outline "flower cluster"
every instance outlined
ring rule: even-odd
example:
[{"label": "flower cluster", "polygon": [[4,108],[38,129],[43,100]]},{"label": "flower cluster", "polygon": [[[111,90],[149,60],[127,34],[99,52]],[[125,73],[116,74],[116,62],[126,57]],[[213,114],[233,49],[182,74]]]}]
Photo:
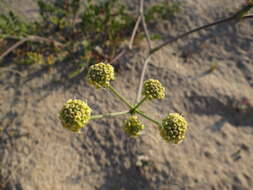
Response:
[{"label": "flower cluster", "polygon": [[114,80],[114,69],[110,64],[106,64],[101,62],[101,63],[96,64],[91,66],[89,69],[87,76],[87,80],[89,84],[97,88],[101,88],[102,87],[106,88],[108,87],[111,80]]},{"label": "flower cluster", "polygon": [[142,94],[148,98],[151,99],[163,99],[165,96],[165,89],[159,81],[154,79],[149,79],[144,82],[143,90]]},{"label": "flower cluster", "polygon": [[135,137],[140,135],[140,132],[144,129],[144,125],[139,121],[141,120],[138,120],[137,116],[131,116],[126,120],[124,122],[123,128],[126,134],[131,137]]},{"label": "flower cluster", "polygon": [[177,113],[170,113],[167,117],[162,120],[162,124],[160,127],[160,133],[163,139],[167,141],[168,142],[176,144],[180,143],[184,138],[185,133],[187,129],[187,122],[182,115],[181,115]]},{"label": "flower cluster", "polygon": [[123,129],[126,134],[130,137],[135,137],[139,136],[144,128],[144,126],[141,122],[137,117],[137,114],[149,120],[157,125],[160,132],[161,137],[166,141],[170,143],[178,144],[184,139],[187,128],[187,122],[181,114],[175,113],[171,113],[160,122],[149,117],[142,111],[138,109],[145,100],[161,99],[165,97],[165,89],[159,81],[154,79],[149,79],[144,82],[142,94],[145,97],[136,104],[134,105],[131,104],[123,97],[111,86],[110,81],[114,79],[114,69],[111,65],[103,63],[97,63],[99,64],[92,65],[89,69],[87,77],[88,84],[96,88],[105,88],[110,91],[116,96],[124,103],[129,107],[129,111],[122,112],[110,113],[99,115],[91,116],[91,108],[84,102],[80,100],[74,99],[75,100],[70,99],[63,107],[60,112],[60,119],[63,127],[71,131],[75,132],[79,132],[81,128],[83,128],[88,121],[92,119],[97,119],[105,117],[111,117],[124,114],[131,114],[123,123]]},{"label": "flower cluster", "polygon": [[79,132],[81,128],[83,128],[90,118],[91,113],[91,109],[86,103],[81,100],[75,99],[74,100],[70,99],[71,100],[68,100],[62,108],[60,112],[60,116],[59,116],[63,127],[71,131],[75,132]]}]

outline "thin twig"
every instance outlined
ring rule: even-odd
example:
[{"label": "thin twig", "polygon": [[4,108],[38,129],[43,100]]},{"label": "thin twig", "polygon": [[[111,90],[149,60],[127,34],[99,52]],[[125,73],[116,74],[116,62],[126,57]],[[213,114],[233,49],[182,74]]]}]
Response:
[{"label": "thin twig", "polygon": [[151,51],[152,47],[152,45],[148,29],[146,23],[144,13],[144,0],[140,0],[140,14],[142,22],[143,27],[144,29],[145,35],[146,41],[147,39],[148,47],[149,51]]},{"label": "thin twig", "polygon": [[138,16],[135,26],[133,30],[129,44],[129,48],[130,50],[132,49],[134,38],[135,40],[136,33],[140,24],[140,21],[142,21],[143,29],[144,27],[145,37],[146,37],[149,49],[149,51],[150,51],[152,47],[151,45],[151,41],[149,33],[147,27],[145,20],[144,11],[144,0],[140,0],[139,16]]},{"label": "thin twig", "polygon": [[136,113],[142,116],[148,120],[154,123],[158,126],[160,126],[160,123],[157,121],[144,114],[142,111],[136,110]]},{"label": "thin twig", "polygon": [[25,38],[24,38],[17,42],[12,46],[5,51],[0,57],[0,62],[3,59],[10,53],[17,48],[23,44],[28,41],[35,41],[45,43],[52,43],[57,46],[63,47],[63,44],[57,41],[51,39],[38,36],[29,36]]},{"label": "thin twig", "polygon": [[130,113],[128,112],[130,111],[124,111],[120,112],[109,113],[97,115],[92,115],[90,119],[92,120],[97,119],[103,118],[106,117],[112,117],[121,115],[126,114]]},{"label": "thin twig", "polygon": [[140,79],[137,94],[136,102],[138,102],[140,100],[142,87],[145,76],[145,71],[149,62],[151,56],[156,52],[167,45],[187,36],[193,33],[198,32],[202,30],[207,29],[210,27],[217,25],[222,24],[233,21],[237,21],[244,20],[248,19],[253,18],[253,15],[248,15],[244,16],[238,20],[238,16],[236,15],[234,15],[227,18],[216,21],[212,23],[201,26],[189,31],[174,38],[166,41],[154,48],[149,52],[149,54],[145,60],[144,63]]},{"label": "thin twig", "polygon": [[[223,19],[216,21],[212,23],[201,26],[187,32],[171,39],[167,40],[161,44],[151,50],[150,54],[152,55],[153,54],[162,48],[169,44],[177,41],[178,40],[190,35],[191,34],[197,32],[201,30],[208,29],[210,27],[217,25],[222,24],[236,20],[238,20],[238,17],[234,15],[227,18]],[[253,15],[248,15],[241,18],[242,20],[253,18]]]},{"label": "thin twig", "polygon": [[132,109],[133,107],[124,97],[120,95],[116,89],[110,85],[109,84],[108,88],[110,91],[111,92],[116,96],[125,104],[129,107],[128,108]]},{"label": "thin twig", "polygon": [[119,54],[114,57],[109,63],[112,64],[122,57],[126,52],[126,50],[122,50]]},{"label": "thin twig", "polygon": [[145,57],[143,66],[140,79],[139,81],[139,85],[136,98],[135,103],[139,102],[139,101],[141,97],[141,92],[143,83],[145,76],[146,69],[150,59],[150,53],[152,49],[152,45],[148,29],[145,21],[144,10],[144,0],[140,0],[140,7],[139,11],[142,22],[143,28],[144,28],[145,36],[148,46],[148,55]]},{"label": "thin twig", "polygon": [[141,20],[141,16],[139,15],[136,22],[135,26],[133,30],[129,44],[129,48],[131,51],[133,44],[139,25]]},{"label": "thin twig", "polygon": [[5,57],[11,52],[18,47],[24,43],[29,39],[25,38],[21,40],[16,43],[4,52],[0,57],[0,61]]},{"label": "thin twig", "polygon": [[141,104],[143,104],[148,98],[146,95],[142,100],[138,101],[140,102],[136,104],[131,111],[133,114],[137,108],[141,106]]},{"label": "thin twig", "polygon": [[146,69],[151,57],[151,55],[149,55],[144,61],[143,67],[142,69],[141,76],[139,81],[138,92],[137,90],[137,95],[135,103],[139,102],[141,96],[142,88],[144,80]]},{"label": "thin twig", "polygon": [[142,21],[145,34],[148,45],[148,48],[150,52],[152,48],[152,44],[151,40],[147,27],[145,20],[145,18],[146,17],[142,16]]}]

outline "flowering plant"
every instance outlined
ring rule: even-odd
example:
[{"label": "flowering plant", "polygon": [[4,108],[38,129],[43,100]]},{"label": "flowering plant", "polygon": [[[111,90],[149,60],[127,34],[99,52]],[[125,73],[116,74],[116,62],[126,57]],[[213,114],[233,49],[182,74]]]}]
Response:
[{"label": "flowering plant", "polygon": [[119,94],[119,93],[110,83],[111,80],[114,80],[114,68],[110,64],[106,64],[101,62],[91,66],[88,71],[87,78],[88,84],[96,88],[104,88],[108,90],[117,97],[124,103],[128,106],[129,110],[121,112],[110,113],[98,115],[91,115],[91,109],[86,103],[81,100],[74,100],[70,99],[63,107],[60,112],[60,119],[63,127],[73,132],[78,132],[87,124],[89,120],[98,119],[105,117],[111,117],[126,114],[130,114],[130,117],[123,122],[123,129],[126,134],[130,137],[135,137],[139,136],[144,128],[144,126],[138,118],[137,115],[139,115],[152,122],[157,126],[160,132],[161,137],[167,142],[176,144],[180,143],[184,139],[187,126],[187,122],[181,114],[175,113],[171,113],[166,117],[161,122],[153,119],[143,112],[139,108],[144,101],[149,100],[157,99],[161,99],[165,97],[165,89],[159,81],[154,79],[149,79],[144,82],[142,94],[144,96],[137,104],[133,105],[129,103],[126,99]]}]

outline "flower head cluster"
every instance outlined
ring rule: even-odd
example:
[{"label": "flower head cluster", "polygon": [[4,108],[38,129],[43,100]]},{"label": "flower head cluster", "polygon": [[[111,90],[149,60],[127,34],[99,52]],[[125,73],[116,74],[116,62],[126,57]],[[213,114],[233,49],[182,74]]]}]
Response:
[{"label": "flower head cluster", "polygon": [[170,113],[167,117],[162,120],[162,124],[160,127],[160,133],[163,139],[167,141],[168,142],[176,144],[180,143],[184,138],[185,133],[187,128],[187,122],[183,116],[177,113]]},{"label": "flower head cluster", "polygon": [[89,84],[97,88],[99,88],[104,87],[104,88],[108,87],[111,80],[114,80],[114,69],[110,64],[106,64],[101,62],[101,63],[96,64],[91,66],[89,69],[87,76],[87,80]]},{"label": "flower head cluster", "polygon": [[91,113],[91,109],[85,102],[81,100],[75,99],[74,100],[70,99],[65,103],[60,112],[60,116],[59,116],[63,127],[71,131],[75,132],[79,132],[81,128],[83,128],[90,118]]},{"label": "flower head cluster", "polygon": [[150,99],[163,99],[165,96],[165,89],[159,81],[154,79],[151,79],[144,81],[143,91],[142,94]]},{"label": "flower head cluster", "polygon": [[124,122],[123,128],[126,134],[131,137],[135,137],[140,135],[140,132],[144,129],[144,125],[139,121],[141,120],[138,120],[137,116],[131,116],[126,120]]},{"label": "flower head cluster", "polygon": [[69,130],[74,132],[78,132],[87,124],[89,120],[102,118],[116,116],[124,114],[132,114],[129,118],[125,120],[122,127],[126,134],[130,137],[135,137],[139,136],[144,128],[144,126],[140,120],[133,114],[138,114],[149,120],[157,125],[159,129],[161,137],[166,141],[170,143],[178,144],[184,139],[187,128],[187,122],[181,114],[175,113],[171,113],[166,117],[161,122],[149,117],[142,110],[138,110],[141,105],[145,100],[161,99],[165,97],[165,89],[159,81],[154,79],[150,79],[145,81],[144,82],[142,93],[144,96],[136,105],[132,105],[126,100],[110,85],[110,81],[114,79],[114,68],[110,64],[106,64],[101,62],[90,67],[87,75],[87,79],[89,84],[98,88],[106,88],[112,92],[116,96],[130,108],[127,111],[110,113],[91,116],[91,108],[84,102],[82,100],[72,99],[68,100],[60,111],[60,120],[63,127]]}]

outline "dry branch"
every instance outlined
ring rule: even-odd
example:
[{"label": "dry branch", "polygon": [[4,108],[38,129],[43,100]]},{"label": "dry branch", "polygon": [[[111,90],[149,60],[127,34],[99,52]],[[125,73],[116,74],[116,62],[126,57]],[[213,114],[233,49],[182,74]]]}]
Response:
[{"label": "dry branch", "polygon": [[59,47],[63,47],[63,44],[57,41],[51,39],[38,36],[29,36],[25,38],[24,38],[17,42],[12,46],[5,51],[0,57],[0,62],[3,59],[10,53],[17,48],[23,44],[28,41],[38,42],[45,43],[54,44],[54,45]]},{"label": "dry branch", "polygon": [[133,44],[134,40],[139,26],[141,19],[140,15],[139,15],[136,22],[135,26],[133,30],[129,44],[129,48],[131,51]]},{"label": "dry branch", "polygon": [[141,75],[139,83],[139,85],[137,93],[136,101],[137,103],[140,99],[141,95],[141,91],[143,83],[145,76],[145,70],[147,69],[148,63],[150,59],[153,54],[161,49],[167,45],[177,41],[178,40],[190,35],[196,32],[207,29],[213,26],[214,26],[231,22],[235,21],[238,22],[242,20],[251,19],[253,18],[253,15],[247,15],[240,18],[239,19],[237,14],[235,14],[227,18],[216,21],[212,23],[201,26],[189,31],[171,39],[167,40],[161,44],[156,47],[151,49],[149,52],[149,53],[145,59]]},{"label": "dry branch", "polygon": [[149,51],[151,50],[152,46],[152,44],[149,33],[146,23],[144,13],[144,0],[140,0],[140,10],[139,10],[142,22],[143,28],[144,28],[145,36],[145,37],[147,41]]},{"label": "dry branch", "polygon": [[[213,26],[223,24],[229,22],[236,21],[240,21],[236,15],[223,19],[219,20],[209,24],[204,25],[189,31],[171,39],[167,40],[161,44],[151,50],[150,54],[152,55],[153,54],[157,51],[169,44],[170,44],[189,35],[202,30],[207,29]],[[243,20],[253,18],[253,15],[248,15],[241,18]]]}]

